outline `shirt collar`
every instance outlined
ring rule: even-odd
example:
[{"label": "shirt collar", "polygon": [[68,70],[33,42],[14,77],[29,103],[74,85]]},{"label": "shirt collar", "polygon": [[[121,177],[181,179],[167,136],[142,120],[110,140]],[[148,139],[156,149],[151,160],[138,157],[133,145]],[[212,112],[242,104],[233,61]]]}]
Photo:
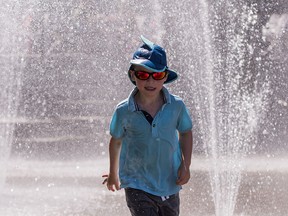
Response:
[{"label": "shirt collar", "polygon": [[[137,104],[134,99],[134,97],[137,93],[139,91],[137,87],[135,87],[131,92],[128,98],[128,109],[133,112],[135,111],[139,111],[139,108]],[[169,104],[170,102],[171,104],[171,99],[170,94],[168,90],[168,89],[163,86],[162,90],[164,97],[164,102]]]}]

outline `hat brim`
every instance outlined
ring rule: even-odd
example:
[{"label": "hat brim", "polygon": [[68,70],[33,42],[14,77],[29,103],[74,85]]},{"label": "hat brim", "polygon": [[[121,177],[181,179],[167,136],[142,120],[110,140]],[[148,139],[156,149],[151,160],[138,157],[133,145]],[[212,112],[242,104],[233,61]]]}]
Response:
[{"label": "hat brim", "polygon": [[136,85],[136,82],[132,80],[131,75],[129,71],[133,69],[133,65],[138,65],[143,67],[153,72],[159,72],[168,71],[168,75],[167,80],[163,83],[165,84],[170,83],[176,80],[178,77],[177,73],[173,70],[170,69],[165,66],[164,67],[160,65],[156,65],[152,62],[146,59],[133,59],[135,60],[131,60],[130,63],[131,65],[128,71],[128,76],[131,82],[135,85]]},{"label": "hat brim", "polygon": [[165,71],[166,67],[165,65],[155,64],[151,61],[147,59],[135,59],[130,61],[130,64],[134,65],[138,65],[143,67],[154,72],[161,72]]}]

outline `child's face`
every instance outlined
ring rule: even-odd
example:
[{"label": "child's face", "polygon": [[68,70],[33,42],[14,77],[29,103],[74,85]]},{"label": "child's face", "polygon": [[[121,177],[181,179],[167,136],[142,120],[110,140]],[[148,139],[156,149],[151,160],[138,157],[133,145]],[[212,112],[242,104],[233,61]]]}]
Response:
[{"label": "child's face", "polygon": [[163,79],[159,80],[155,80],[151,75],[147,80],[142,80],[138,79],[135,75],[135,71],[141,71],[146,72],[153,73],[153,72],[141,66],[135,66],[134,69],[134,71],[130,71],[132,80],[136,82],[136,85],[140,92],[148,96],[157,95],[161,90],[165,81],[167,80],[167,73],[166,75]]}]

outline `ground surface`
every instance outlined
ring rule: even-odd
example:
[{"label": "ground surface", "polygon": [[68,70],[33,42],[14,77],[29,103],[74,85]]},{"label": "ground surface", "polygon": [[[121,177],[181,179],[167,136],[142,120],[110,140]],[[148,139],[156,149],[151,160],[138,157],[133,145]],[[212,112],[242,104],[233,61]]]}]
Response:
[{"label": "ground surface", "polygon": [[[0,215],[11,216],[93,216],[130,215],[126,206],[123,190],[114,193],[107,191],[105,187],[101,184],[102,181],[101,176],[108,168],[108,159],[103,158],[96,161],[36,161],[14,160],[9,161],[7,173],[6,183],[0,199]],[[288,215],[288,205],[287,207],[288,193],[287,185],[288,179],[288,159],[280,158],[276,159],[258,158],[246,160],[242,180],[239,189],[234,215],[249,216],[279,216]],[[181,216],[206,216],[215,215],[214,204],[211,195],[211,189],[208,172],[209,167],[207,163],[201,159],[194,159],[192,167],[192,176],[190,182],[185,186],[181,192]]]}]

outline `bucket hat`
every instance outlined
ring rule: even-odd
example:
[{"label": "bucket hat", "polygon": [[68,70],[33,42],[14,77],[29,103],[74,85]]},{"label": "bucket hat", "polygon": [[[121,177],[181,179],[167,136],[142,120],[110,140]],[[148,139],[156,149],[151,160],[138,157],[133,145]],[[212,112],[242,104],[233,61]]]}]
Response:
[{"label": "bucket hat", "polygon": [[136,85],[135,81],[131,80],[131,75],[129,71],[132,70],[134,65],[138,65],[143,67],[153,72],[160,72],[167,71],[168,75],[167,79],[164,83],[164,84],[172,82],[176,80],[178,76],[176,72],[167,67],[166,51],[160,46],[155,44],[147,39],[143,36],[141,34],[141,39],[144,44],[139,48],[137,50],[133,55],[133,57],[129,64],[131,64],[128,73],[129,78],[134,85]]}]

